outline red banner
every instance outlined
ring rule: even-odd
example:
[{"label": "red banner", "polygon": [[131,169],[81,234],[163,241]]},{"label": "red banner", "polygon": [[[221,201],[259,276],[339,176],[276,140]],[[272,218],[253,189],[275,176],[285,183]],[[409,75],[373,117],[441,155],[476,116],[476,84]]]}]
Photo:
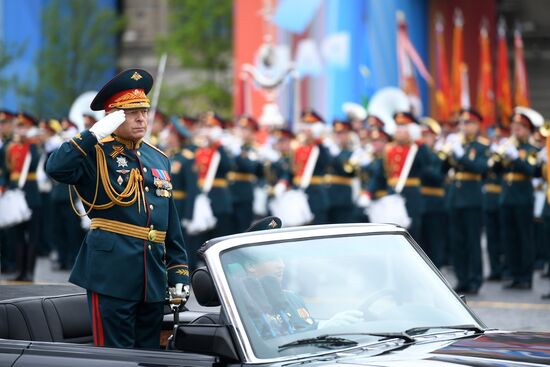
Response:
[{"label": "red banner", "polygon": [[490,44],[487,21],[483,19],[480,31],[480,64],[479,79],[477,101],[477,108],[483,117],[483,123],[482,127],[485,131],[490,127],[494,125],[495,119],[495,112],[492,69],[491,61]]},{"label": "red banner", "polygon": [[514,78],[515,96],[514,100],[516,106],[521,106],[530,107],[528,89],[528,84],[523,51],[523,43],[521,33],[519,29],[516,29],[514,33],[514,43],[515,69]]},{"label": "red banner", "polygon": [[436,18],[435,27],[435,33],[436,41],[435,46],[436,68],[436,90],[435,94],[436,106],[436,110],[435,117],[440,121],[448,121],[451,117],[451,93],[449,77],[449,72],[445,47],[445,40],[444,23],[442,15],[438,14]]},{"label": "red banner", "polygon": [[501,19],[498,24],[497,59],[496,88],[496,92],[497,112],[500,123],[505,127],[509,126],[512,113],[512,106],[511,89],[508,65],[508,50],[506,40],[506,31],[504,19]]}]

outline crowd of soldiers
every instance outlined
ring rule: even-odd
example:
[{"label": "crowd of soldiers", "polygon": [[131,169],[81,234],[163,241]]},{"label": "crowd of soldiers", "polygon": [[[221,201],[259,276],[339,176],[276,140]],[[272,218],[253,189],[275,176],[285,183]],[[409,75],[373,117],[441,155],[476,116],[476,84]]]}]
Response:
[{"label": "crowd of soldiers", "polygon": [[[502,281],[505,288],[524,290],[531,289],[535,267],[547,265],[550,255],[550,193],[547,185],[545,136],[548,132],[542,116],[532,109],[517,106],[509,125],[494,127],[489,135],[481,131],[483,117],[473,109],[460,111],[452,121],[436,121],[430,118],[417,119],[411,112],[395,111],[391,129],[385,120],[373,114],[365,118],[361,113],[352,113],[329,124],[314,110],[306,110],[292,128],[264,128],[251,115],[229,120],[209,111],[197,117],[167,117],[160,113],[155,114],[148,140],[171,158],[171,173],[158,182],[170,182],[157,187],[157,194],[174,197],[184,234],[191,270],[200,262],[196,251],[207,239],[245,231],[256,218],[277,210],[291,214],[291,224],[322,224],[378,221],[369,209],[398,194],[402,197],[409,231],[437,267],[452,265],[457,278],[456,292],[477,294],[484,280],[481,256],[481,236],[485,231],[490,262],[490,281]],[[89,222],[75,214],[84,212],[76,192],[50,178],[43,172],[47,156],[79,131],[69,119],[38,120],[30,115],[0,111],[0,192],[21,189],[32,214],[20,222],[0,230],[1,269],[3,273],[16,273],[16,280],[32,281],[36,257],[56,253],[59,269],[71,269]],[[93,116],[85,116],[85,130],[94,124]],[[279,200],[289,193],[297,194],[284,201]],[[397,212],[397,206],[382,210]],[[12,214],[4,211],[0,217]]]}]

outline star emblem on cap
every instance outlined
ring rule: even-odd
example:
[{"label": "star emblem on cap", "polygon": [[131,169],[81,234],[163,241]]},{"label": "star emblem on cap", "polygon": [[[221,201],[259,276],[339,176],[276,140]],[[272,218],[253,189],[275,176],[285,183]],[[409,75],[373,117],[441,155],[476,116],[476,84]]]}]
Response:
[{"label": "star emblem on cap", "polygon": [[142,80],[142,76],[137,72],[133,72],[135,73],[131,76],[131,80],[132,79],[136,81],[140,80],[141,78]]},{"label": "star emblem on cap", "polygon": [[274,228],[278,227],[277,226],[277,224],[275,220],[271,220],[271,221],[268,226],[273,229]]}]

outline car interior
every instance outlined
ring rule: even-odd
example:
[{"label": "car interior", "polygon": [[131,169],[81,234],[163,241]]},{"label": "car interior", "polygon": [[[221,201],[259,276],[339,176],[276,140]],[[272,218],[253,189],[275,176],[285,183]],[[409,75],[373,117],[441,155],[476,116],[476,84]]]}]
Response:
[{"label": "car interior", "polygon": [[[0,301],[0,339],[5,339],[83,344],[93,345],[92,324],[88,308],[87,297],[85,293],[73,294],[42,297],[29,297]],[[207,271],[203,270],[193,273],[192,282],[196,289],[204,288],[204,292],[195,292],[198,303],[202,306],[211,308],[217,312],[193,311],[184,311],[179,313],[179,325],[215,325],[220,324],[219,302],[215,288]],[[173,334],[174,324],[174,316],[166,306],[162,328],[165,335],[163,347],[167,345],[167,336]],[[184,338],[181,334],[178,347],[173,343],[166,349],[185,351],[183,344]]]}]

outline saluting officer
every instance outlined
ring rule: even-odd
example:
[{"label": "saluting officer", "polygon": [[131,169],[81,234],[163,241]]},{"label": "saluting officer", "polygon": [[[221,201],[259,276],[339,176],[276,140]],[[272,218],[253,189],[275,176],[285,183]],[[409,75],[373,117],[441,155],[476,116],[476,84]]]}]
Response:
[{"label": "saluting officer", "polygon": [[537,165],[537,149],[529,143],[529,136],[535,129],[540,127],[544,121],[542,116],[534,110],[526,107],[515,107],[511,125],[511,137],[494,149],[491,161],[502,173],[503,181],[500,199],[502,227],[505,246],[505,260],[506,268],[510,271],[512,280],[503,287],[523,290],[532,288],[532,279],[534,267],[535,247],[533,236],[533,215],[534,195],[531,180],[535,174]]},{"label": "saluting officer", "polygon": [[448,147],[441,152],[440,157],[445,160],[444,170],[454,169],[453,181],[449,188],[451,244],[453,256],[455,273],[458,281],[455,291],[462,293],[477,294],[482,284],[481,241],[482,213],[482,175],[487,171],[488,147],[488,140],[479,135],[482,116],[476,111],[471,109],[461,111],[459,119],[461,132],[447,138]]},{"label": "saluting officer", "polygon": [[153,84],[153,77],[143,69],[129,69],[118,74],[101,89],[91,104],[91,110],[105,110],[107,115],[88,130],[84,130],[65,143],[49,157],[46,168],[48,174],[57,181],[69,184],[84,203],[91,221],[91,229],[84,240],[69,280],[86,289],[93,323],[94,345],[133,348],[159,348],[160,337],[167,283],[178,288],[188,283],[188,268],[182,233],[172,193],[170,161],[164,153],[143,140],[147,126],[147,118],[150,102],[146,95]]}]

